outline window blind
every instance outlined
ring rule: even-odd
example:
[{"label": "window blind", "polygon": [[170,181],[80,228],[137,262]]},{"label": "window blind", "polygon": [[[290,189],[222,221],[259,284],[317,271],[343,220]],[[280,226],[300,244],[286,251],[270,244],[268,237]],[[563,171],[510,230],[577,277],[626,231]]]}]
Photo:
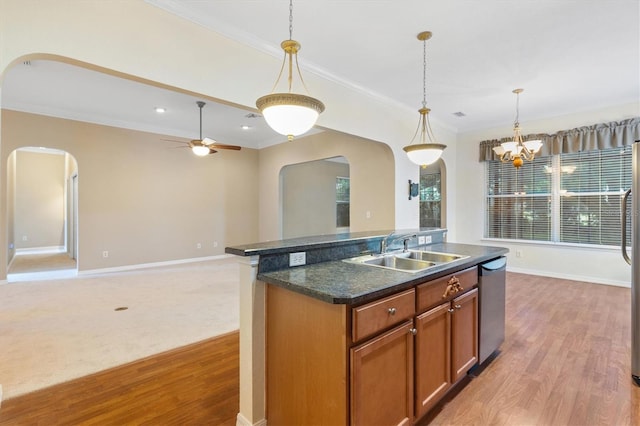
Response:
[{"label": "window blind", "polygon": [[[632,176],[631,145],[622,147],[597,151],[588,151],[537,158],[517,169],[510,163],[492,161],[486,162],[486,205],[485,237],[494,238],[560,242],[593,245],[616,246],[620,241],[620,208],[622,195],[626,189],[630,188]],[[630,218],[626,225],[630,230]]]},{"label": "window blind", "polygon": [[527,162],[517,170],[511,163],[502,163],[498,161],[487,162],[487,201],[486,228],[485,236],[491,238],[500,238],[549,241],[551,237],[551,179],[547,171],[551,164],[551,157],[540,157],[531,162]]},{"label": "window blind", "polygon": [[624,148],[582,152],[573,154],[564,154],[560,156],[560,228],[559,239],[563,242],[602,245],[618,245],[620,241],[621,224],[620,219],[621,198],[625,190],[630,188],[632,176],[631,145]]}]

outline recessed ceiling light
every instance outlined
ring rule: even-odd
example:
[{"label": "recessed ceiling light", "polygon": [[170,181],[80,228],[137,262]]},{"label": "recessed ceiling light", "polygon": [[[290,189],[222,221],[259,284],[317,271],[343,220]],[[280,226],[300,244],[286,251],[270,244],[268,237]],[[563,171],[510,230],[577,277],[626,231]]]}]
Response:
[{"label": "recessed ceiling light", "polygon": [[241,128],[243,130],[249,130],[251,127],[247,125],[242,125]]},{"label": "recessed ceiling light", "polygon": [[166,112],[166,109],[162,107],[156,107],[155,110],[155,112],[159,113],[163,113]]}]

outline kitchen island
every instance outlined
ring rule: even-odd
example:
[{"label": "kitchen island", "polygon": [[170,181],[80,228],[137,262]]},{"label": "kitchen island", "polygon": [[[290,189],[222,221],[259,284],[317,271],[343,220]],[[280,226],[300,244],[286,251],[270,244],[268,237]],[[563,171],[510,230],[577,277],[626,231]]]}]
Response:
[{"label": "kitchen island", "polygon": [[[452,262],[434,265],[422,271],[408,272],[353,263],[344,260],[364,254],[379,252],[383,242],[391,242],[388,231],[315,237],[227,248],[227,252],[241,256],[241,384],[241,400],[238,424],[278,424],[370,424],[375,419],[375,424],[414,424],[478,361],[478,327],[477,264],[499,257],[508,251],[503,248],[450,243],[444,242],[445,229],[425,229],[394,234],[414,236],[409,242],[409,249],[463,255]],[[431,243],[420,245],[418,237],[424,237]],[[390,252],[403,249],[390,247]],[[289,266],[291,262],[305,265]]]}]

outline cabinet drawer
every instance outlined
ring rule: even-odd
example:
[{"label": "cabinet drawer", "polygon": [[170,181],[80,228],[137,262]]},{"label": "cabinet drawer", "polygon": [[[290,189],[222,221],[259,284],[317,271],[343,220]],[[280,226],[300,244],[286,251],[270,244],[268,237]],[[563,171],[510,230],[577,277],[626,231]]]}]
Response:
[{"label": "cabinet drawer", "polygon": [[[422,284],[417,287],[417,309],[418,313],[425,311],[431,307],[453,298],[470,289],[478,283],[478,278],[477,267],[475,266]],[[447,287],[457,280],[460,290],[455,291],[455,289],[447,294]]]},{"label": "cabinet drawer", "polygon": [[415,314],[415,292],[413,288],[409,290],[387,297],[353,309],[352,312],[352,333],[354,342],[362,339],[401,322]]}]

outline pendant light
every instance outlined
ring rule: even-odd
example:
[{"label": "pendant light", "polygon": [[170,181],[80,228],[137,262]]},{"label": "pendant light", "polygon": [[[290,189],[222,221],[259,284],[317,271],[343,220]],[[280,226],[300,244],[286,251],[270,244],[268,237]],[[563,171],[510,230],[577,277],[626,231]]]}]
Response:
[{"label": "pendant light", "polygon": [[[277,132],[287,136],[288,140],[292,140],[296,136],[306,133],[313,127],[320,113],[324,112],[325,106],[321,101],[310,96],[292,92],[293,75],[293,63],[295,57],[295,66],[302,85],[308,94],[308,91],[299,68],[297,54],[301,47],[300,43],[292,39],[293,27],[293,11],[292,0],[290,0],[289,11],[289,39],[282,42],[281,47],[285,53],[281,69],[277,79],[270,94],[260,97],[256,102],[257,107],[263,115],[268,125]],[[284,93],[274,93],[282,75],[284,68],[288,62],[288,91]]]},{"label": "pendant light", "polygon": [[[418,40],[423,41],[423,94],[422,107],[418,110],[420,117],[416,131],[409,145],[405,146],[403,149],[407,154],[408,158],[414,163],[424,167],[437,161],[446,147],[446,145],[433,142],[435,139],[430,124],[428,116],[430,109],[426,107],[426,41],[430,39],[433,34],[429,31],[424,31],[417,35]],[[414,143],[419,132],[420,138],[417,144]]]},{"label": "pendant light", "polygon": [[494,152],[500,157],[500,161],[505,162],[512,162],[514,167],[518,168],[522,166],[525,160],[529,161],[533,161],[536,154],[542,146],[542,140],[531,140],[523,141],[521,130],[519,123],[519,95],[525,90],[521,88],[513,89],[512,93],[516,94],[516,116],[513,129],[514,133],[513,141],[504,142],[500,145],[493,148]]}]

